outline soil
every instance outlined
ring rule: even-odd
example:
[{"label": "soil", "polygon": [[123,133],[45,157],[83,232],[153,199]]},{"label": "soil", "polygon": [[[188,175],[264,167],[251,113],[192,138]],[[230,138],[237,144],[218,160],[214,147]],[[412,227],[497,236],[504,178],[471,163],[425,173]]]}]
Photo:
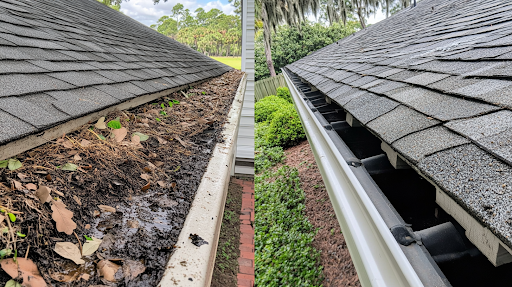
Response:
[{"label": "soil", "polygon": [[314,248],[321,252],[320,266],[322,264],[324,278],[323,287],[336,286],[361,286],[342,233],[320,173],[309,145],[308,140],[301,143],[285,150],[286,159],[284,161],[284,165],[298,168],[301,182],[301,187],[304,191],[306,196],[306,215],[311,223],[318,231],[312,244]]},{"label": "soil", "polygon": [[[26,257],[34,261],[46,283],[52,286],[157,286],[173,249],[215,145],[222,140],[222,129],[243,73],[235,70],[190,89],[185,93],[177,92],[131,110],[115,112],[106,116],[105,123],[117,118],[129,134],[120,142],[111,137],[111,129],[90,128],[93,123],[59,139],[17,156],[24,166],[11,172],[8,168],[0,169],[0,209],[15,212],[17,217],[10,230],[27,235],[21,238],[0,233],[0,250],[6,247],[17,250],[17,257]],[[87,263],[79,265],[58,255],[54,250],[57,242],[70,242],[82,246],[85,242],[85,235],[103,240],[98,250],[91,255],[82,258]],[[56,223],[52,218],[52,208],[61,200],[73,214],[72,220],[76,223],[76,228],[67,234],[56,229]],[[51,203],[41,203],[32,184],[39,188],[45,186],[51,189]],[[113,278],[99,272],[99,261],[103,265],[114,266]],[[12,278],[0,269],[0,287]],[[77,171],[66,171],[62,169],[67,162],[78,166]],[[139,144],[136,137],[130,137],[135,132],[142,133]],[[5,221],[0,223],[0,230],[7,225]],[[173,99],[176,103],[170,108],[168,103]],[[17,238],[14,249],[13,238]],[[65,223],[67,228],[73,224]],[[150,137],[143,141],[145,135]]]},{"label": "soil", "polygon": [[240,216],[241,212],[243,187],[240,185],[231,181],[229,186],[224,213],[220,234],[212,280],[211,287],[237,287],[238,259],[240,256],[240,251],[239,247],[240,241]]}]

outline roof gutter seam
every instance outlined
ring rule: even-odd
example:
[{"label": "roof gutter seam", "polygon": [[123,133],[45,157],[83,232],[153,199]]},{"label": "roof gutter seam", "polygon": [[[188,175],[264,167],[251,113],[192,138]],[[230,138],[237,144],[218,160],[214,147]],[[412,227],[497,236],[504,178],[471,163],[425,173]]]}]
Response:
[{"label": "roof gutter seam", "polygon": [[363,286],[424,286],[387,226],[361,184],[352,171],[319,121],[302,98],[285,71],[284,75],[314,154],[327,190],[345,237],[350,253],[359,276],[360,281]]}]

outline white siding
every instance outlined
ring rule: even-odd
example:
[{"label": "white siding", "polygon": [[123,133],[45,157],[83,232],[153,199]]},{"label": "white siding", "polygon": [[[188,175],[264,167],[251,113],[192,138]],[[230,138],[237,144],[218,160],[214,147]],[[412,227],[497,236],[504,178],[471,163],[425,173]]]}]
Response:
[{"label": "white siding", "polygon": [[[254,0],[242,0],[242,71],[246,72],[247,76],[247,83],[245,93],[238,137],[237,142],[237,152],[236,156],[237,160],[247,162],[254,162],[254,72],[254,27],[255,11]],[[237,165],[235,168],[235,173],[242,174],[254,174],[254,168],[252,167]]]}]

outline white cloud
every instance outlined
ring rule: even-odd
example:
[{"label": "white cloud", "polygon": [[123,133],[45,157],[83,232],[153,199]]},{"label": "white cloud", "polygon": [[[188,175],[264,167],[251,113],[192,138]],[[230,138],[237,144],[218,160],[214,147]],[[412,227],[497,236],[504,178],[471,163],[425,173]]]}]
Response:
[{"label": "white cloud", "polygon": [[152,0],[130,0],[125,2],[123,1],[121,5],[121,12],[130,17],[148,26],[157,22],[159,18],[165,15],[170,15],[173,6],[179,3],[183,4],[186,9],[190,9],[191,12],[195,11],[197,8],[202,7],[207,11],[213,8],[221,10],[226,14],[234,14],[234,7],[225,0],[226,4],[223,4],[220,0],[212,1],[202,4],[197,2],[205,2],[207,1],[195,0],[169,0],[166,2],[160,0],[160,3],[155,5]]}]

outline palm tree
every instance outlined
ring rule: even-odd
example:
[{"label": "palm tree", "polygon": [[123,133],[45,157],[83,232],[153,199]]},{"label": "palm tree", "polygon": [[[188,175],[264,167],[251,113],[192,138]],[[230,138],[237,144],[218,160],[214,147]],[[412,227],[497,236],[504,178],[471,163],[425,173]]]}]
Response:
[{"label": "palm tree", "polygon": [[282,23],[285,23],[292,26],[298,26],[306,17],[308,13],[313,12],[315,17],[320,5],[320,0],[256,0],[256,14],[257,18],[261,19],[263,23],[264,44],[267,66],[270,72],[271,77],[277,76],[275,70],[272,60],[271,49],[271,33],[273,29],[275,31],[277,26]]}]

